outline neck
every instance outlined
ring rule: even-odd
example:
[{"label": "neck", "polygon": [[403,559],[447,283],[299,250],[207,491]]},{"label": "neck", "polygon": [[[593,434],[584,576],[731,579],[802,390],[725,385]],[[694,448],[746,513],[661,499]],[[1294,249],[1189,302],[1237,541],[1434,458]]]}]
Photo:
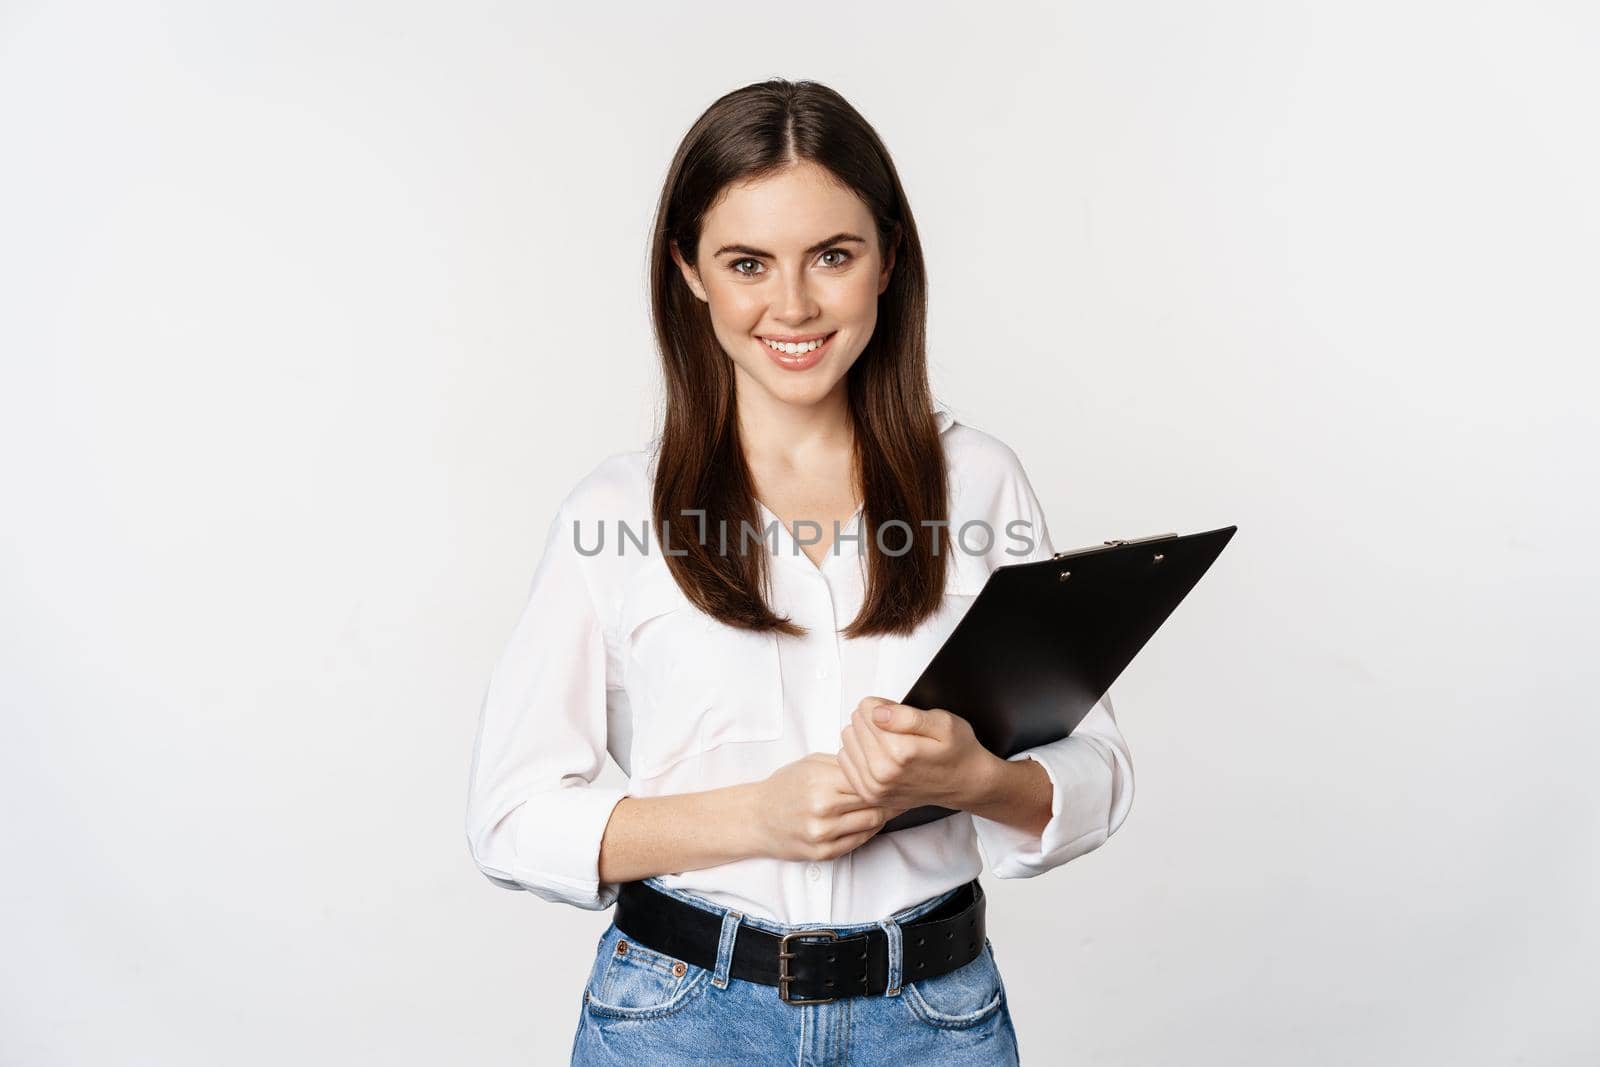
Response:
[{"label": "neck", "polygon": [[800,405],[787,403],[756,387],[737,387],[737,404],[740,438],[748,461],[755,465],[774,464],[781,467],[807,467],[820,457],[850,450],[853,446],[854,432],[844,385],[842,380],[835,389],[814,404]]}]

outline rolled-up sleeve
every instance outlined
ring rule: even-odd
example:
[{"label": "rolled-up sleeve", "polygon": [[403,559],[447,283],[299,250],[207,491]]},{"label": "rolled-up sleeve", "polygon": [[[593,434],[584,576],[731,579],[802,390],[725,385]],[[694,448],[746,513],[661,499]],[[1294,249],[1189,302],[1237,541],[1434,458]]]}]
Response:
[{"label": "rolled-up sleeve", "polygon": [[1121,826],[1131,806],[1133,794],[1132,766],[1127,746],[1116,724],[1108,690],[1069,736],[1012,755],[1009,760],[1034,759],[1046,768],[1051,781],[1051,818],[1038,836],[975,814],[972,819],[993,874],[999,878],[1033,877],[1098,848]]},{"label": "rolled-up sleeve", "polygon": [[565,502],[553,521],[520,618],[495,667],[482,702],[469,776],[466,830],[469,851],[481,871],[495,884],[590,910],[604,910],[616,901],[619,884],[599,882],[598,871],[600,844],[612,811],[627,790],[592,785],[606,762],[608,660],[604,625],[574,539],[571,514]]},{"label": "rolled-up sleeve", "polygon": [[[973,814],[972,820],[992,873],[999,878],[1034,877],[1098,848],[1120,827],[1128,815],[1135,793],[1130,749],[1117,726],[1109,689],[1094,705],[1069,736],[1010,755],[1009,761],[1032,759],[1043,765],[1051,780],[1051,817],[1040,834],[1034,835],[1002,823]],[[1020,464],[1016,462],[1004,501],[1006,516],[1029,520],[1034,549],[1026,555],[1005,560],[1010,563],[1048,559],[1054,551],[1041,506]]]}]

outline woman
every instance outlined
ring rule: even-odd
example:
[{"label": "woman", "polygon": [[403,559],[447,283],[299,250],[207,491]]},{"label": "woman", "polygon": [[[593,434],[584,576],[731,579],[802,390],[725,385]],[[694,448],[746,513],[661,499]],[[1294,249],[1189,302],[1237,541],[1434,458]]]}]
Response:
[{"label": "woman", "polygon": [[[1046,558],[1053,552],[1036,496],[1015,454],[998,438],[958,422],[931,402],[924,352],[926,281],[916,228],[893,164],[875,132],[843,98],[817,83],[774,80],[733,91],[708,108],[678,147],[658,207],[651,264],[653,313],[667,387],[663,430],[647,449],[608,456],[570,491],[551,526],[526,606],[485,697],[472,767],[467,832],[475,862],[497,884],[593,911],[616,905],[583,989],[574,1064],[934,1063],[951,1065],[1017,1062],[1016,1034],[984,920],[980,842],[996,878],[1033,877],[1100,846],[1125,818],[1132,798],[1131,762],[1106,698],[1069,737],[1001,760],[983,748],[960,716],[897,704],[997,566]],[[928,803],[957,814],[875,837],[887,818]],[[609,752],[628,777],[625,790],[592,785]]]}]

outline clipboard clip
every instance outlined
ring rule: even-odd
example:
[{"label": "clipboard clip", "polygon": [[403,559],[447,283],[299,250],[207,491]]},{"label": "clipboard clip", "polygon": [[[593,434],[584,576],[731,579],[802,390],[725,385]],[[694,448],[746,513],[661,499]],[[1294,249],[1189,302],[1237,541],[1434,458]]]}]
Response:
[{"label": "clipboard clip", "polygon": [[[1123,539],[1110,539],[1103,542],[1103,546],[1117,546],[1158,541],[1177,538],[1178,534],[1174,532],[1168,532],[1139,538]],[[1096,547],[1053,553],[1052,559],[1058,559],[1065,556],[1076,555],[1091,551],[1097,551],[1100,546]]]}]

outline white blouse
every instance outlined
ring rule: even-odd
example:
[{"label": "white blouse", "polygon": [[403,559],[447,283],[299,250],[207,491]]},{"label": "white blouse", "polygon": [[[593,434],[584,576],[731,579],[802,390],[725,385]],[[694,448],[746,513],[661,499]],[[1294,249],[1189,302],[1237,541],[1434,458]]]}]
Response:
[{"label": "white blouse", "polygon": [[[755,781],[810,752],[838,753],[841,732],[864,695],[901,700],[998,565],[1046,559],[1054,552],[1038,501],[1017,457],[999,438],[955,420],[942,406],[935,411],[949,467],[950,525],[939,531],[940,551],[952,553],[943,605],[911,634],[845,640],[838,635],[863,603],[865,565],[858,508],[818,567],[777,517],[762,505],[765,539],[746,548],[771,555],[771,607],[810,631],[799,638],[732,628],[702,612],[681,592],[666,565],[650,505],[655,447],[606,457],[568,493],[551,525],[524,609],[486,689],[471,765],[466,827],[469,850],[481,871],[495,884],[594,911],[614,904],[619,886],[598,881],[599,844],[613,808],[622,797],[677,794]],[[1103,845],[1126,818],[1134,795],[1131,758],[1106,694],[1068,737],[1011,756],[1041,762],[1053,783],[1051,819],[1039,836],[966,812],[875,838],[826,863],[754,858],[659,877],[662,883],[783,924],[870,922],[973,879],[984,868],[980,844],[995,878],[1033,877]],[[628,777],[626,788],[594,786],[608,753]],[[891,527],[882,536],[887,551],[896,552],[903,536]],[[949,540],[974,518],[988,524],[966,528],[959,546]],[[729,523],[727,544],[737,552],[736,524]]]}]

